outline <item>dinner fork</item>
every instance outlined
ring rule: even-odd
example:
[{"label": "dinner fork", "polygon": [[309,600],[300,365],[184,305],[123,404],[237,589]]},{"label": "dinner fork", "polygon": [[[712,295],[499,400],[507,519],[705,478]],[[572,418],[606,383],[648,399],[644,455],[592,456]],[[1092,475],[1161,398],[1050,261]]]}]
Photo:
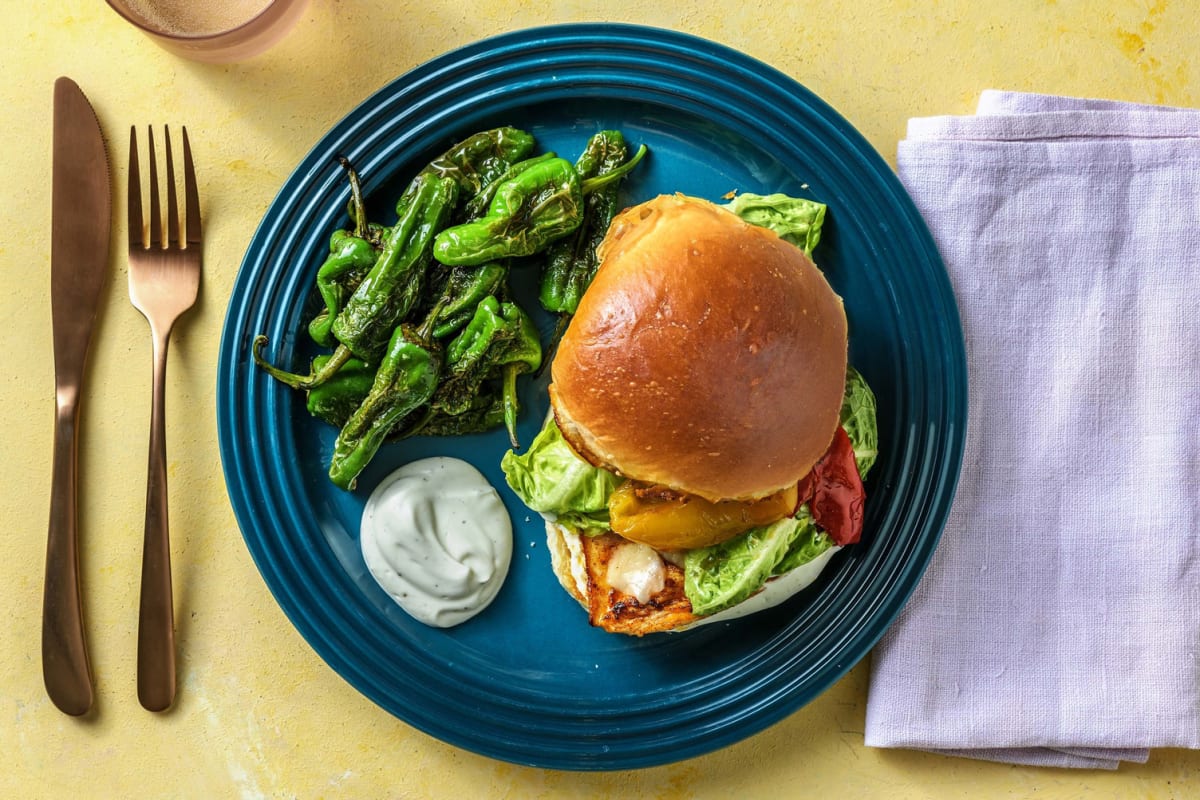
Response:
[{"label": "dinner fork", "polygon": [[153,376],[144,539],[139,608],[137,683],[138,699],[147,710],[161,711],[173,704],[176,688],[174,625],[169,536],[165,430],[165,377],[169,337],[176,321],[197,300],[201,271],[201,230],[197,184],[186,127],[182,133],[185,226],[181,235],[174,166],[169,130],[164,127],[166,179],[166,235],[164,239],[153,129],[148,130],[149,205],[148,236],[142,213],[142,197],[136,130],[131,126],[128,193],[129,233],[129,290],[132,304],[148,319],[153,341]]}]

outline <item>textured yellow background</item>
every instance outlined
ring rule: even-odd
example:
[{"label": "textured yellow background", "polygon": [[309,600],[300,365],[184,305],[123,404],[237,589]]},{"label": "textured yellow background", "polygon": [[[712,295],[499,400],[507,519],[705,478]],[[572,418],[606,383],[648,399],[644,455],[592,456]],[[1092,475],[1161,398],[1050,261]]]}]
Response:
[{"label": "textured yellow background", "polygon": [[[824,695],[772,729],[723,751],[675,765],[623,774],[572,774],[519,768],[456,750],[400,723],[359,695],[317,658],[275,605],[242,543],[222,482],[213,405],[216,356],[224,309],[245,245],[283,179],[324,131],[372,91],[427,58],[484,36],[537,24],[586,20],[626,21],[673,28],[718,40],[775,65],[810,87],[851,120],[890,162],[908,116],[969,112],[980,90],[993,87],[1194,106],[1199,86],[1197,3],[1015,0],[925,2],[631,0],[465,3],[458,0],[316,0],[293,34],[268,55],[239,66],[203,66],[168,55],[123,22],[100,0],[5,2],[1,72],[0,327],[3,332],[3,510],[7,531],[0,573],[6,620],[0,630],[0,797],[704,798],[845,797],[882,798],[1185,798],[1200,792],[1200,753],[1155,750],[1149,763],[1110,773],[1019,768],[908,752],[882,752],[862,746],[867,675],[862,664]],[[50,705],[42,686],[38,647],[53,413],[48,266],[48,238],[52,83],[63,73],[77,79],[96,107],[114,164],[114,218],[120,220],[129,124],[187,124],[192,135],[207,225],[202,300],[175,331],[168,386],[169,461],[181,680],[179,704],[165,716],[144,712],[134,698],[134,655],[150,375],[149,337],[144,321],[127,302],[123,223],[114,227],[111,278],[104,291],[83,419],[82,566],[98,703],[90,719],[69,719]]]}]

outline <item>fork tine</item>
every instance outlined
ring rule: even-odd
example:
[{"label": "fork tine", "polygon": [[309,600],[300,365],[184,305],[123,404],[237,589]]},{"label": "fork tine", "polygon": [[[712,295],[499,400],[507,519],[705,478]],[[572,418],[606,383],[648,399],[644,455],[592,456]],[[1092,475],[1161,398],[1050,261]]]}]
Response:
[{"label": "fork tine", "polygon": [[164,126],[164,148],[166,152],[167,217],[167,245],[175,247],[180,245],[178,205],[171,143],[168,126]]},{"label": "fork tine", "polygon": [[157,169],[157,162],[154,143],[153,128],[150,126],[148,147],[149,151],[149,164],[150,232],[150,247],[157,248],[162,248],[162,233],[161,228],[162,222]]},{"label": "fork tine", "polygon": [[183,127],[184,178],[186,235],[188,244],[199,245],[201,240],[201,223],[196,176],[186,127]]},{"label": "fork tine", "polygon": [[137,149],[136,132],[136,126],[131,126],[129,152],[128,196],[127,200],[128,212],[128,231],[130,247],[145,248],[145,231],[142,214],[140,174]]}]

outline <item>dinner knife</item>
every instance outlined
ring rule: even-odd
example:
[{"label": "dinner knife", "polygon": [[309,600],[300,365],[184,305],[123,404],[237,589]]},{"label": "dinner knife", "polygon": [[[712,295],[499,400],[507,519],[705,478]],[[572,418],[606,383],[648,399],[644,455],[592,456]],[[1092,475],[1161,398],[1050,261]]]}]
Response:
[{"label": "dinner knife", "polygon": [[101,129],[91,105],[79,87],[67,77],[58,78],[54,87],[52,208],[51,243],[51,304],[56,406],[49,529],[44,589],[42,649],[44,682],[50,698],[61,711],[74,716],[86,713],[93,704],[93,684],[83,625],[78,563],[77,508],[77,448],[81,398],[85,364],[108,264],[111,207],[109,167]]}]

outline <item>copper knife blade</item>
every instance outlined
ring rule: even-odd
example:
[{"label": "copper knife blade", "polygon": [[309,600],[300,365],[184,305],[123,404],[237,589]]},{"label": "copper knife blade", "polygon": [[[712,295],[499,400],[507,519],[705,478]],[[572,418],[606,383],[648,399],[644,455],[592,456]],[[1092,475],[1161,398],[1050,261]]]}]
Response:
[{"label": "copper knife blade", "polygon": [[106,151],[98,119],[80,88],[70,78],[60,77],[54,85],[54,103],[51,259],[51,304],[56,397],[56,414],[48,543],[44,591],[42,651],[44,680],[49,696],[58,708],[69,715],[82,715],[91,708],[94,697],[90,664],[84,632],[78,561],[77,478],[77,443],[84,370],[108,264],[111,212],[110,177]]}]

